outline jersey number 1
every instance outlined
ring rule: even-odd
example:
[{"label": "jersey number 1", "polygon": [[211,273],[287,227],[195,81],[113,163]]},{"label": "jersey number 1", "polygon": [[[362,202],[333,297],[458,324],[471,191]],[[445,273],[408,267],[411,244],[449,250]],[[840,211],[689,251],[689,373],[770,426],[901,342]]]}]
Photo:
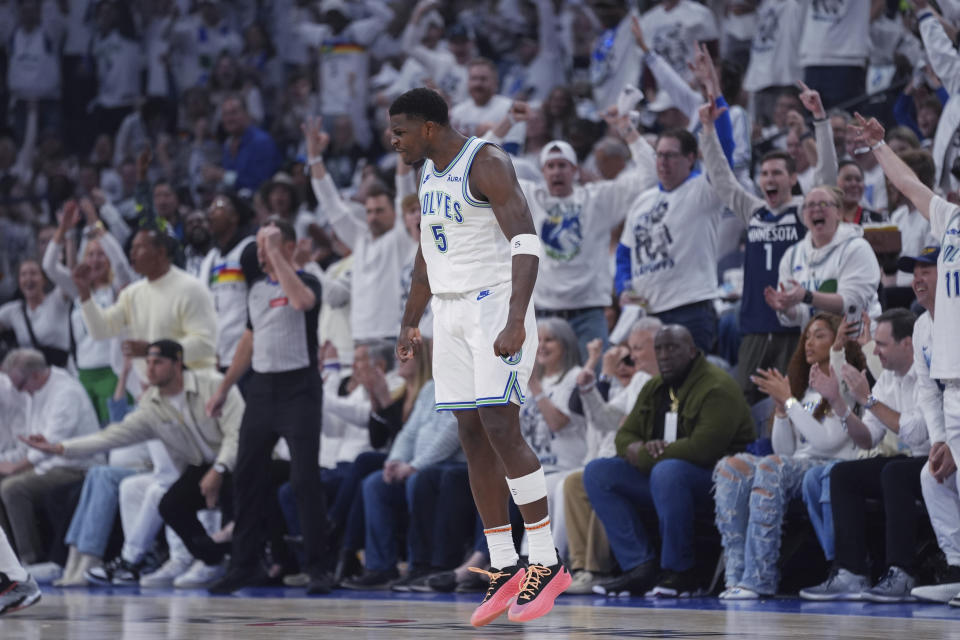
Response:
[{"label": "jersey number 1", "polygon": [[440,253],[445,253],[448,247],[445,232],[442,224],[434,224],[430,227],[433,234],[436,246]]}]

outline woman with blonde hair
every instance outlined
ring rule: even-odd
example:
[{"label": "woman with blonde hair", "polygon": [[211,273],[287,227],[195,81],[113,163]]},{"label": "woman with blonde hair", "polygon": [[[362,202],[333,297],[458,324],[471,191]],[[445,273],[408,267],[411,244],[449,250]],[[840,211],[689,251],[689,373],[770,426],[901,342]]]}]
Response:
[{"label": "woman with blonde hair", "polygon": [[714,473],[717,528],[721,534],[724,552],[726,589],[720,595],[720,599],[743,600],[775,595],[779,579],[777,571],[782,521],[790,500],[800,494],[802,479],[808,469],[834,459],[850,459],[856,455],[855,445],[847,433],[845,422],[855,401],[848,391],[835,401],[828,400],[830,383],[835,387],[844,360],[862,371],[866,364],[858,343],[849,340],[842,351],[832,349],[841,321],[839,316],[818,312],[807,324],[789,364],[787,377],[775,369],[758,370],[752,379],[759,389],[771,397],[776,407],[772,433],[773,455],[761,457],[746,453],[724,458],[716,465]]},{"label": "woman with blonde hair", "polygon": [[[70,232],[77,224],[80,212],[75,202],[68,202],[55,235],[47,247],[43,257],[43,270],[65,296],[76,301],[69,314],[70,329],[75,347],[74,357],[79,379],[92,401],[102,424],[109,422],[108,402],[115,390],[117,379],[113,364],[122,362],[119,352],[119,339],[96,341],[89,335],[81,313],[77,289],[72,280],[70,267],[61,261],[62,253]],[[134,275],[120,245],[99,223],[95,206],[88,200],[83,200],[80,206],[87,220],[79,261],[90,268],[93,279],[91,297],[102,309],[112,305],[121,289],[134,280]]]},{"label": "woman with blonde hair", "polygon": [[865,309],[872,318],[881,312],[876,290],[880,281],[880,268],[871,246],[863,237],[861,226],[842,222],[843,194],[835,187],[823,185],[813,188],[805,196],[802,211],[804,223],[808,230],[804,238],[787,250],[780,261],[778,288],[767,287],[764,292],[767,304],[776,311],[781,324],[785,326],[805,326],[815,310],[858,318]]}]

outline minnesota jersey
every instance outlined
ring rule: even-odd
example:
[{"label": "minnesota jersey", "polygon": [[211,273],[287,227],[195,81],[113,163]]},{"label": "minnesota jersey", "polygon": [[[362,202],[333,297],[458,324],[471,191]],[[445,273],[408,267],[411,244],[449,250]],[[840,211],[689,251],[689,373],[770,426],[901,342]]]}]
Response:
[{"label": "minnesota jersey", "polygon": [[489,204],[478,200],[470,193],[469,174],[473,159],[486,142],[471,136],[444,171],[438,171],[429,158],[424,163],[420,177],[419,196],[421,207],[421,245],[432,294],[463,294],[511,281],[511,254],[508,240],[504,235]]}]

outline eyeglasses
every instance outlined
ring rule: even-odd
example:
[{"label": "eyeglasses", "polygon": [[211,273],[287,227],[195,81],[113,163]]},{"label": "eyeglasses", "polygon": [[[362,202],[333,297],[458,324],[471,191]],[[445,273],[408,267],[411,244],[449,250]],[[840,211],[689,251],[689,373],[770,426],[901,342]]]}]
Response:
[{"label": "eyeglasses", "polygon": [[803,205],[803,210],[807,211],[820,210],[824,210],[831,207],[836,207],[838,206],[836,202],[828,201],[815,201],[811,202],[805,202]]},{"label": "eyeglasses", "polygon": [[684,156],[684,153],[672,151],[662,152],[657,151],[656,154],[656,158],[671,161],[680,157]]}]

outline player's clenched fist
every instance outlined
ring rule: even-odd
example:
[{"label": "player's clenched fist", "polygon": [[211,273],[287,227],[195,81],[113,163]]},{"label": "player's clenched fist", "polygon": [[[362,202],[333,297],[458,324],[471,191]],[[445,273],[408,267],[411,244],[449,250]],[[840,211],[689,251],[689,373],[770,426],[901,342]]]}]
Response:
[{"label": "player's clenched fist", "polygon": [[413,358],[415,354],[422,344],[422,337],[420,331],[417,327],[402,327],[396,349],[396,353],[399,361],[404,362]]},{"label": "player's clenched fist", "polygon": [[507,325],[498,335],[494,342],[493,348],[496,355],[502,357],[510,357],[521,351],[526,336],[523,321],[508,321]]}]

